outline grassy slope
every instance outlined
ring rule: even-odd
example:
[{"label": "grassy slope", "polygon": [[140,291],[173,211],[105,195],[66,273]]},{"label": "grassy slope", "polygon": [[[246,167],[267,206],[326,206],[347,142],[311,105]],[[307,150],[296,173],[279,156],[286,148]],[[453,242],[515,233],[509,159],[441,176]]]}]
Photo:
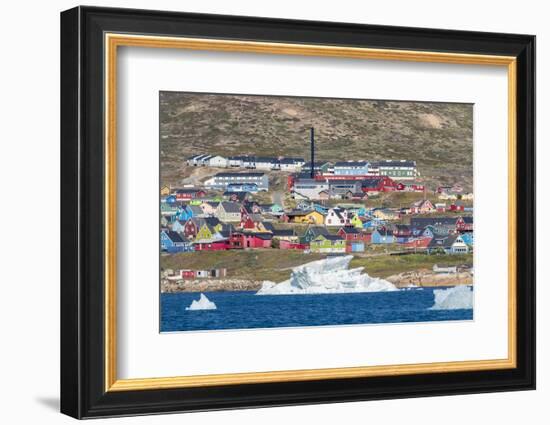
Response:
[{"label": "grassy slope", "polygon": [[161,92],[160,99],[162,182],[177,184],[186,173],[181,161],[191,154],[213,152],[223,155],[249,154],[258,155],[294,155],[304,157],[309,155],[309,127],[315,126],[318,159],[335,160],[365,159],[376,160],[389,158],[416,160],[420,170],[428,181],[447,183],[460,182],[470,187],[472,176],[472,105],[433,103],[276,97],[261,96],[203,95],[168,92]]},{"label": "grassy slope", "polygon": [[[289,278],[290,274],[289,268],[326,257],[320,254],[304,254],[298,251],[276,250],[265,250],[241,251],[205,251],[197,253],[186,253],[161,256],[161,268],[182,269],[199,269],[226,268],[228,272],[228,278],[235,278],[249,280],[270,280],[278,282]],[[352,260],[351,267],[358,267],[363,266],[369,275],[377,277],[385,277],[403,272],[424,269],[431,269],[434,264],[450,264],[454,265],[472,262],[472,255],[435,255],[414,254],[403,256],[397,256],[383,255],[371,257],[365,257],[357,256]]]}]

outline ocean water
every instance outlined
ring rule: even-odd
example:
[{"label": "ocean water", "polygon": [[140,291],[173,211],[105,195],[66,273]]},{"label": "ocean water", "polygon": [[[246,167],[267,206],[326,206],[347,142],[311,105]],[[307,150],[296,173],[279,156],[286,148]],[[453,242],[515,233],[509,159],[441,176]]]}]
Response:
[{"label": "ocean water", "polygon": [[204,310],[186,310],[194,300],[199,300],[200,293],[171,293],[161,294],[161,313],[160,328],[161,332],[240,329],[294,327],[337,325],[370,324],[462,320],[473,320],[473,309],[431,309],[434,305],[434,293],[432,288],[424,288],[386,292],[378,292],[312,295],[268,295],[258,296],[253,292],[205,292],[208,299],[216,305],[216,309]]}]

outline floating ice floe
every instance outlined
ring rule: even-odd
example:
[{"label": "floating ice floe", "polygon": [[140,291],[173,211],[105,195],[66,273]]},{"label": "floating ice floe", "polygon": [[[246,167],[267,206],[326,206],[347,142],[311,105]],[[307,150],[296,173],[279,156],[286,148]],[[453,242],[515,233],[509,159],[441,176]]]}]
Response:
[{"label": "floating ice floe", "polygon": [[193,300],[190,306],[185,309],[186,310],[215,310],[217,309],[216,304],[208,299],[205,295],[201,293],[200,296],[199,300]]},{"label": "floating ice floe", "polygon": [[313,294],[349,293],[389,291],[394,291],[398,290],[393,284],[385,280],[371,277],[367,273],[362,273],[363,267],[348,269],[353,255],[338,257],[332,257],[315,261],[293,268],[290,279],[279,283],[264,281],[262,287],[255,295]]},{"label": "floating ice floe", "polygon": [[467,285],[460,285],[445,289],[437,289],[433,291],[434,295],[434,305],[430,308],[433,310],[443,310],[466,309],[473,309],[473,290]]}]

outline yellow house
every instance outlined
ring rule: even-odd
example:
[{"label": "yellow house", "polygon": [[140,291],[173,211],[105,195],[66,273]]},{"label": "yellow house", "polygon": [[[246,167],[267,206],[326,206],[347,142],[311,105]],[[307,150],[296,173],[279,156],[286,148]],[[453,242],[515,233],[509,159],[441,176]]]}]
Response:
[{"label": "yellow house", "polygon": [[171,190],[170,186],[166,185],[163,185],[160,190],[160,195],[162,196],[166,196],[170,195],[171,191]]},{"label": "yellow house", "polygon": [[292,223],[307,224],[320,224],[320,225],[324,224],[324,215],[319,212],[315,210],[310,211],[292,211],[285,214],[288,222]]}]

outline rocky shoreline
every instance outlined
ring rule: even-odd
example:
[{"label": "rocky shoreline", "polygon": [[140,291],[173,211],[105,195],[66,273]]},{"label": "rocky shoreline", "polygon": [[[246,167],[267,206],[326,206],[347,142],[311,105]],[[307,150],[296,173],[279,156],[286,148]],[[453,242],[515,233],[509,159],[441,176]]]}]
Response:
[{"label": "rocky shoreline", "polygon": [[460,285],[473,285],[473,274],[468,271],[462,271],[455,273],[435,273],[429,270],[419,270],[415,271],[405,272],[387,277],[386,280],[392,283],[399,288],[414,286],[423,287],[453,286]]},{"label": "rocky shoreline", "polygon": [[214,292],[237,291],[256,291],[260,289],[262,285],[262,281],[251,281],[239,279],[207,279],[181,280],[161,279],[161,293],[167,293],[190,292]]},{"label": "rocky shoreline", "polygon": [[[239,291],[258,291],[262,286],[262,281],[252,281],[240,279],[196,279],[192,280],[174,279],[163,278],[161,281],[161,293],[167,293],[190,292],[216,292]],[[399,288],[414,286],[423,287],[434,287],[464,285],[473,285],[473,277],[472,273],[465,271],[454,273],[435,273],[429,270],[419,270],[417,271],[405,272],[384,278]]]}]

